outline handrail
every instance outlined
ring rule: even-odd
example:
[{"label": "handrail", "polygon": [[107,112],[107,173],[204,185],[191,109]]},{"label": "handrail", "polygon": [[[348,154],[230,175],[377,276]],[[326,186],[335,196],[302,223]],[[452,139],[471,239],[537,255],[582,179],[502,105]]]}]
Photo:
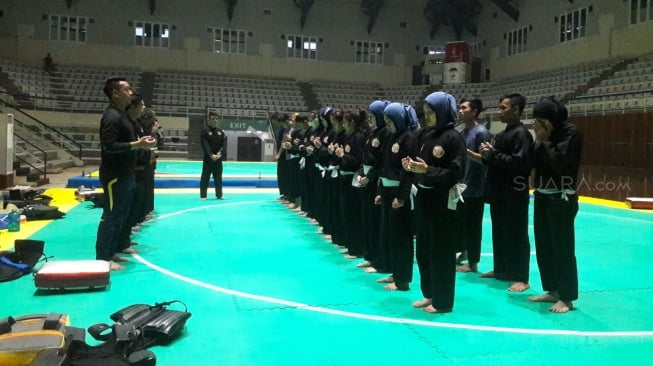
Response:
[{"label": "handrail", "polygon": [[[28,117],[35,122],[48,131],[53,133],[66,140],[76,147],[78,148],[78,157],[81,161],[82,157],[82,145],[78,142],[63,133],[57,129],[50,126],[41,121],[37,118],[26,112],[22,110],[18,104],[14,104],[4,100],[0,99],[0,103],[2,103],[10,107],[16,111]],[[52,141],[54,139],[43,136],[47,139]]]},{"label": "handrail", "polygon": [[42,173],[44,179],[47,179],[47,153],[36,145],[30,142],[25,138],[14,132],[14,136],[18,138],[24,142],[25,143],[30,145],[43,154],[43,170],[40,169],[19,156],[15,156],[13,157],[17,159],[33,168],[39,172]]}]

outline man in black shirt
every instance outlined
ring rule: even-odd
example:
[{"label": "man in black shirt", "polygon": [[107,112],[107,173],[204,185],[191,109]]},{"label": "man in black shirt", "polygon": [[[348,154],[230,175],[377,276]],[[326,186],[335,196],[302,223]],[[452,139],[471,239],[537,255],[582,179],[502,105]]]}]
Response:
[{"label": "man in black shirt", "polygon": [[529,153],[533,144],[532,135],[520,120],[526,101],[522,95],[515,93],[501,97],[499,108],[500,118],[507,127],[497,135],[494,143],[481,143],[480,150],[483,163],[488,166],[487,181],[487,192],[492,222],[492,233],[494,270],[480,276],[512,282],[508,289],[512,292],[522,292],[529,288],[530,244],[528,234],[529,179],[531,164]]},{"label": "man in black shirt", "polygon": [[208,126],[203,129],[201,133],[201,143],[204,154],[202,170],[200,182],[200,200],[206,200],[209,183],[211,175],[213,176],[216,198],[223,199],[222,180],[223,165],[222,161],[225,142],[226,138],[223,130],[218,128],[219,118],[213,114],[209,116]]}]

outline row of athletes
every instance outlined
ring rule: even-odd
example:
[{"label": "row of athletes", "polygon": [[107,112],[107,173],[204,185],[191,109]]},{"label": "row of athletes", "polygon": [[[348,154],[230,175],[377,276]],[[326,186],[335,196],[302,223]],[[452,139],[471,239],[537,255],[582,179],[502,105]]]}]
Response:
[{"label": "row of athletes", "polygon": [[[545,294],[529,297],[530,301],[554,303],[548,310],[558,313],[569,312],[578,296],[574,224],[579,202],[575,190],[582,147],[582,137],[568,120],[566,107],[553,98],[541,99],[533,109],[535,139],[520,119],[527,100],[518,93],[507,94],[499,100],[499,118],[507,127],[492,139],[489,132],[477,119],[484,106],[479,98],[463,99],[458,106],[452,94],[436,92],[427,96],[422,104],[423,120],[419,123],[416,110],[410,105],[380,100],[372,102],[368,109],[338,110],[327,106],[314,114],[277,115],[281,128],[277,134],[278,179],[282,202],[321,227],[320,231],[349,259],[364,258],[358,265],[366,272],[391,274],[378,280],[388,291],[407,291],[413,279],[413,260],[416,255],[423,298],[412,304],[430,313],[445,313],[453,310],[456,272],[477,272],[480,259],[484,205],[489,203],[492,226],[493,270],[480,275],[510,282],[508,291],[523,292],[529,288],[530,244],[528,234],[529,189],[534,188],[534,227],[537,261]],[[469,261],[461,267],[456,253],[465,251]],[[464,124],[462,131],[455,130],[458,115]]]},{"label": "row of athletes", "polygon": [[103,212],[98,227],[96,243],[96,259],[109,261],[111,270],[121,270],[125,267],[118,263],[129,261],[119,253],[134,254],[139,253],[134,247],[139,244],[131,240],[132,233],[137,230],[153,215],[154,205],[154,181],[157,154],[156,149],[161,142],[160,128],[153,110],[146,107],[141,95],[132,92],[131,86],[124,78],[114,77],[106,80],[103,90],[109,101],[109,105],[103,113],[100,124],[101,161],[99,169],[99,176],[104,194]]}]

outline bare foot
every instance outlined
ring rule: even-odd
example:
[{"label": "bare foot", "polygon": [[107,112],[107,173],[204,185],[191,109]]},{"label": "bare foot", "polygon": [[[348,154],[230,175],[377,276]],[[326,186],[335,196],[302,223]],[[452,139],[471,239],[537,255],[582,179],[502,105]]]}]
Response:
[{"label": "bare foot", "polygon": [[423,311],[433,314],[440,313],[446,313],[451,312],[451,309],[445,310],[441,310],[437,309],[431,305],[429,305],[425,307],[424,306]]},{"label": "bare foot", "polygon": [[123,270],[125,267],[121,265],[120,265],[112,260],[110,261],[109,262],[110,266],[110,270],[113,271]]},{"label": "bare foot", "polygon": [[392,276],[388,276],[388,277],[381,278],[377,280],[377,283],[394,283],[394,278]]},{"label": "bare foot", "polygon": [[559,301],[559,297],[558,296],[551,293],[546,293],[546,294],[530,296],[528,300],[532,302],[544,302],[555,303]]},{"label": "bare foot", "polygon": [[340,254],[347,254],[349,253],[348,249],[343,249],[345,250],[340,251]]},{"label": "bare foot", "polygon": [[378,271],[377,269],[372,266],[368,267],[366,267],[363,271],[366,273],[377,273]]},{"label": "bare foot", "polygon": [[571,301],[568,301],[558,300],[555,304],[551,306],[548,310],[555,313],[565,313],[570,311],[571,310],[575,310]]},{"label": "bare foot", "polygon": [[111,259],[111,261],[116,262],[129,262],[129,260],[127,258],[121,257],[117,255],[114,255]]},{"label": "bare foot", "polygon": [[478,265],[475,263],[467,263],[457,268],[456,271],[459,272],[467,273],[470,272],[478,272]]},{"label": "bare foot", "polygon": [[364,267],[370,267],[371,265],[372,264],[368,261],[364,261],[364,262],[357,264],[357,267],[361,268]]},{"label": "bare foot", "polygon": [[354,255],[347,254],[343,257],[346,259],[357,259],[358,257]]},{"label": "bare foot", "polygon": [[128,248],[123,249],[121,252],[127,254],[138,254],[138,251],[136,249],[128,247]]},{"label": "bare foot", "polygon": [[327,240],[331,240],[332,238],[333,237],[329,234],[327,234],[323,236],[323,239]]},{"label": "bare foot", "polygon": [[390,283],[389,283],[383,287],[385,290],[392,291],[397,291],[398,289],[398,288],[394,282]]},{"label": "bare foot", "polygon": [[407,291],[410,289],[409,288],[408,284],[398,284],[394,282],[393,282],[384,286],[383,288],[388,291]]},{"label": "bare foot", "polygon": [[414,301],[412,304],[413,307],[418,308],[423,308],[431,305],[432,304],[432,300],[427,298],[423,298],[425,299]]},{"label": "bare foot", "polygon": [[490,271],[488,272],[483,273],[479,276],[482,278],[495,278],[495,273],[494,271]]},{"label": "bare foot", "polygon": [[514,282],[509,286],[508,291],[513,292],[522,292],[530,288],[530,286],[528,283],[520,282]]},{"label": "bare foot", "polygon": [[456,264],[458,265],[462,264],[463,261],[467,260],[467,252],[466,250],[462,252],[458,256],[456,260]]}]

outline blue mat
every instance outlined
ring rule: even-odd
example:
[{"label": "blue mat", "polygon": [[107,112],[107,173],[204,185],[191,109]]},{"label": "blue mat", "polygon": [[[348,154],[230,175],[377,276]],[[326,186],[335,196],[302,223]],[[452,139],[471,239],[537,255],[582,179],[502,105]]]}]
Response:
[{"label": "blue mat", "polygon": [[[223,173],[223,187],[271,188],[275,188],[279,186],[276,179],[276,163],[246,162],[225,162]],[[158,162],[156,171],[155,182],[155,188],[199,188],[200,175],[202,167],[202,161],[170,161],[164,160]],[[101,187],[97,171],[77,176],[69,179],[66,188],[77,188],[83,185],[85,187]],[[211,179],[209,187],[213,187],[213,182]]]},{"label": "blue mat", "polygon": [[[277,179],[255,178],[248,179],[246,178],[231,178],[223,177],[223,187],[237,187],[260,188],[278,188]],[[199,188],[199,178],[155,178],[155,188]],[[66,188],[77,188],[83,185],[83,186],[88,188],[93,187],[102,187],[98,177],[77,176],[69,179]],[[210,187],[214,187],[213,182],[211,179]]]}]

